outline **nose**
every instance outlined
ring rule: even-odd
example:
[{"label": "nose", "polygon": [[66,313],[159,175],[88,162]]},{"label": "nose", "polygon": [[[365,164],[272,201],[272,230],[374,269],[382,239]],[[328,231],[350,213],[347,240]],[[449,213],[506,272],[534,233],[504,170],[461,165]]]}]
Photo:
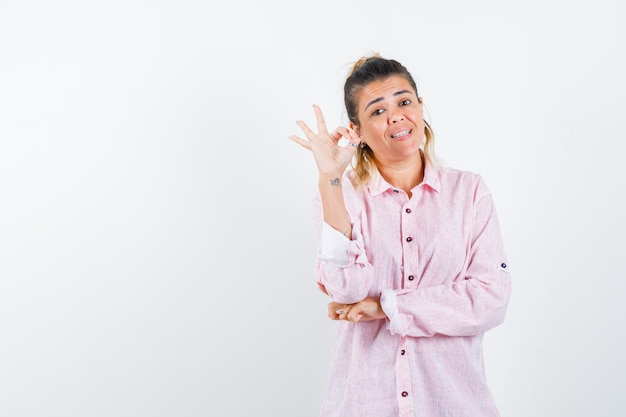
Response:
[{"label": "nose", "polygon": [[389,121],[392,125],[400,121],[403,121],[404,119],[403,115],[400,109],[396,108],[393,108],[388,110],[389,117]]}]

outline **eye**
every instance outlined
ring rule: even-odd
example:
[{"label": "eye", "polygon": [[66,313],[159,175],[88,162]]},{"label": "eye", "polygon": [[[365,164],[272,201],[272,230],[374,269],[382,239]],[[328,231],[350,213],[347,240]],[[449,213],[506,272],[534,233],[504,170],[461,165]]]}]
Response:
[{"label": "eye", "polygon": [[382,114],[385,110],[386,109],[380,108],[378,109],[376,109],[371,113],[373,116]]},{"label": "eye", "polygon": [[400,103],[401,106],[405,106],[411,104],[411,100],[407,99],[406,100],[402,100]]}]

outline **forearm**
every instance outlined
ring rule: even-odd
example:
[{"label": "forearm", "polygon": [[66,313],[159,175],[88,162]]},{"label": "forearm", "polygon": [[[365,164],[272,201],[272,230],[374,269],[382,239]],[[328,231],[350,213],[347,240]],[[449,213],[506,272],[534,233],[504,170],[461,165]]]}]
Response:
[{"label": "forearm", "polygon": [[362,300],[369,295],[374,278],[374,270],[367,257],[362,236],[360,232],[360,217],[362,206],[347,174],[341,178],[337,175],[330,175],[324,176],[320,174],[320,192],[313,202],[314,222],[318,231],[318,250],[316,260],[316,274],[318,282],[323,285],[332,300],[344,303],[354,303]]},{"label": "forearm", "polygon": [[320,174],[319,183],[319,189],[321,198],[323,213],[323,218],[325,222],[336,230],[345,235],[348,239],[352,239],[352,226],[346,210],[342,187],[342,175],[334,174]]},{"label": "forearm", "polygon": [[463,279],[456,283],[411,290],[387,290],[382,292],[381,303],[384,310],[391,320],[389,330],[394,334],[418,337],[428,337],[438,334],[450,336],[470,336],[482,333],[501,323],[504,319],[511,290],[510,276],[507,272],[499,271],[486,280],[470,279]]}]

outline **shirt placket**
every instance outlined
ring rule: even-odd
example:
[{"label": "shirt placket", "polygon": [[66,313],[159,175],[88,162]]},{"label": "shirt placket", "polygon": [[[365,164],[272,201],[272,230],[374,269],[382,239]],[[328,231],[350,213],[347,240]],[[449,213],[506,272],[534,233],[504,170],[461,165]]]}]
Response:
[{"label": "shirt placket", "polygon": [[403,278],[402,287],[405,289],[412,289],[417,288],[419,280],[418,273],[419,260],[418,243],[419,236],[416,236],[417,229],[416,210],[414,203],[415,199],[411,199],[402,207],[402,224],[401,226],[403,257],[402,261],[403,265]]},{"label": "shirt placket", "polygon": [[[410,199],[402,208],[402,222],[401,226],[403,257],[403,280],[402,285],[404,289],[417,288],[418,278],[418,257],[416,227],[414,199]],[[396,361],[396,385],[398,392],[398,400],[400,417],[410,417],[414,415],[414,394],[411,383],[409,360],[409,354],[407,340],[407,336],[402,336],[399,344]]]},{"label": "shirt placket", "polygon": [[413,395],[410,378],[407,337],[403,336],[400,341],[396,362],[396,384],[398,391],[398,395],[399,413],[400,417],[412,417],[413,415],[414,406]]}]

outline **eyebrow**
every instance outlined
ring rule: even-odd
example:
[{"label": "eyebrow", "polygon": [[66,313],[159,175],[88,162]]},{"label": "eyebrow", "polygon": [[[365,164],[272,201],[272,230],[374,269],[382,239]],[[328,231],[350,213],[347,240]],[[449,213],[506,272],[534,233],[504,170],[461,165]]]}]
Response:
[{"label": "eyebrow", "polygon": [[[365,106],[364,110],[368,110],[366,109],[371,105],[381,101],[384,100],[384,97],[380,97],[371,101]],[[394,93],[393,95],[394,97],[399,95],[407,93],[411,93],[410,91],[405,89],[406,90],[401,90]]]}]

